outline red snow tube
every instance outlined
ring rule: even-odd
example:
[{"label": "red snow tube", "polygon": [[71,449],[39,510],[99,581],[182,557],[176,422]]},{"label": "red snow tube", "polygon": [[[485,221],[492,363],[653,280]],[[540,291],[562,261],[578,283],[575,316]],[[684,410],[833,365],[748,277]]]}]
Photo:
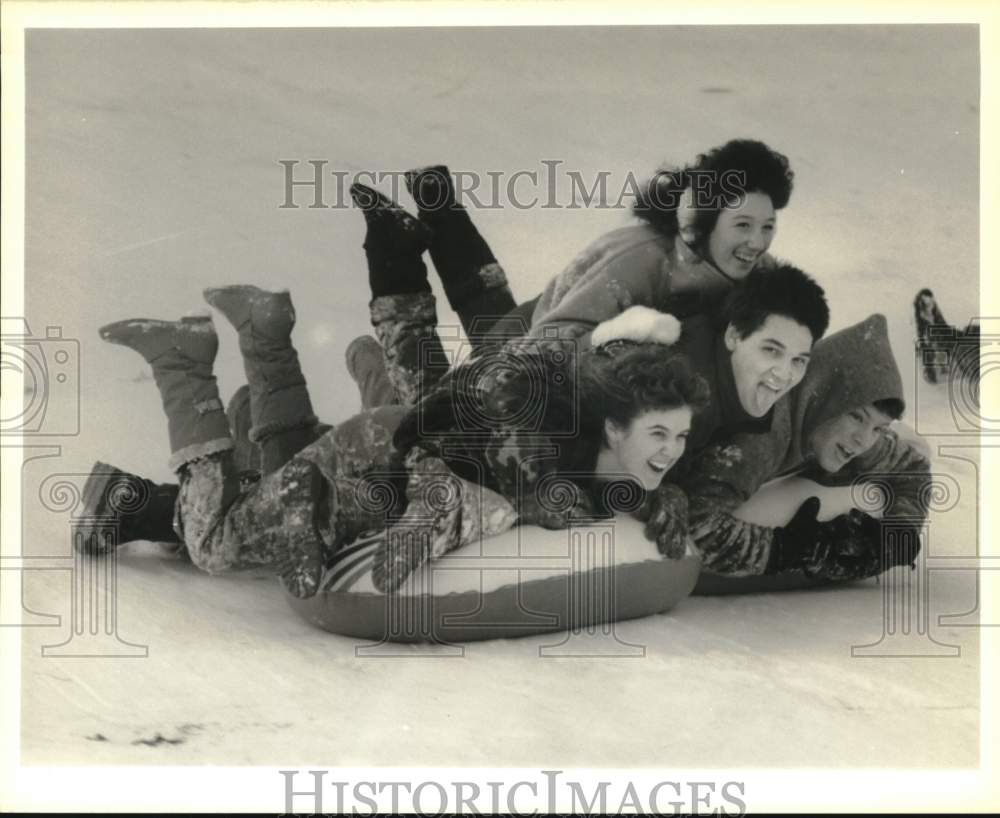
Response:
[{"label": "red snow tube", "polygon": [[467,545],[423,566],[393,595],[376,592],[369,576],[378,537],[347,547],[325,575],[320,593],[306,600],[287,596],[291,607],[307,621],[327,631],[373,642],[428,642],[449,643],[524,636],[561,631],[611,632],[607,623],[666,612],[691,593],[700,572],[700,560],[691,554],[680,560],[664,560],[642,534],[642,523],[624,516],[612,522],[557,532],[525,525],[483,542]]}]

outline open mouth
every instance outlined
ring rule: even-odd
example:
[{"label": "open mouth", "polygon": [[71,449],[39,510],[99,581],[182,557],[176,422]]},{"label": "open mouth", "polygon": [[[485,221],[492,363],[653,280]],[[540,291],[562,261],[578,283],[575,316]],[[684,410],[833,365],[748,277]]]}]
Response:
[{"label": "open mouth", "polygon": [[847,461],[851,460],[855,456],[853,450],[848,449],[840,444],[838,443],[836,446],[836,450],[838,454],[843,460]]},{"label": "open mouth", "polygon": [[668,471],[672,464],[672,460],[667,462],[661,461],[648,460],[647,464],[652,471],[657,474],[663,474]]},{"label": "open mouth", "polygon": [[752,266],[757,260],[759,254],[746,251],[736,251],[733,255],[741,263]]},{"label": "open mouth", "polygon": [[779,385],[775,385],[771,382],[760,382],[759,387],[763,393],[763,399],[766,401],[776,401],[784,391],[784,387]]}]

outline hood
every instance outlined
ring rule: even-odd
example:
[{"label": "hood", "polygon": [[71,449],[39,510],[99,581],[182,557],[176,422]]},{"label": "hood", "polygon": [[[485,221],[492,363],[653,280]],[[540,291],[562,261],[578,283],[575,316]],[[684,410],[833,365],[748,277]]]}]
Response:
[{"label": "hood", "polygon": [[897,402],[894,418],[901,416],[904,408],[902,379],[889,343],[886,317],[881,314],[873,314],[864,320],[824,338],[815,344],[806,375],[801,383],[792,394],[791,415],[792,426],[791,445],[785,466],[796,467],[802,463],[808,450],[808,439],[820,424],[850,409],[882,400],[892,400]]}]

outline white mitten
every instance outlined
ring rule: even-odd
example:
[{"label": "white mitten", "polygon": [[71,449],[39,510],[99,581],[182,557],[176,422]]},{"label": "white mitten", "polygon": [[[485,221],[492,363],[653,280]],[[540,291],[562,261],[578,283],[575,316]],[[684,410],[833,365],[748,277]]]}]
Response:
[{"label": "white mitten", "polygon": [[596,347],[615,340],[627,340],[643,343],[656,343],[672,345],[680,338],[681,326],[677,318],[668,313],[663,313],[645,306],[637,305],[627,309],[615,317],[599,324],[592,333],[591,344]]}]

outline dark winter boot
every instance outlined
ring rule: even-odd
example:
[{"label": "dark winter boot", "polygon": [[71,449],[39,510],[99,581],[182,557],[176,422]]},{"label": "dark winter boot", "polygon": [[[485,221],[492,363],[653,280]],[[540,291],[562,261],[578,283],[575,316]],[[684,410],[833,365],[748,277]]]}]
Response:
[{"label": "dark winter boot", "polygon": [[154,379],[159,389],[167,417],[171,452],[170,467],[176,471],[192,460],[232,449],[233,443],[212,368],[218,347],[218,339],[210,316],[184,317],[175,322],[146,319],[132,319],[109,324],[98,330],[103,339],[136,350],[151,365]]},{"label": "dark winter boot", "polygon": [[180,488],[175,484],[158,484],[99,461],[94,465],[83,489],[80,522],[75,528],[74,546],[80,552],[95,555],[105,554],[118,545],[137,540],[177,544],[182,542],[173,529],[174,509]]},{"label": "dark winter boot", "polygon": [[428,282],[426,267],[421,258],[428,239],[428,229],[393,201],[367,186],[356,184],[351,186],[351,195],[364,213],[367,226],[365,245],[372,299],[370,305],[371,322],[383,351],[386,373],[395,393],[395,402],[411,406],[436,383],[450,367],[437,333],[436,303]]},{"label": "dark winter boot", "polygon": [[266,475],[281,467],[296,453],[315,440],[317,423],[297,354],[291,342],[291,332],[295,322],[295,313],[288,291],[270,292],[251,285],[236,285],[220,288],[209,288],[204,291],[205,300],[223,313],[237,331],[249,389],[251,422],[250,439],[260,444],[262,470]]},{"label": "dark winter boot", "polygon": [[369,273],[369,281],[372,299],[386,295],[431,292],[426,266],[421,257],[427,246],[429,235],[427,227],[389,198],[370,187],[356,183],[350,187],[350,193],[356,205],[362,210],[366,224],[366,234],[364,244]]},{"label": "dark winter boot", "polygon": [[420,218],[432,231],[428,249],[450,304],[458,315],[473,347],[478,346],[478,333],[517,307],[504,272],[487,244],[473,223],[466,209],[457,202],[450,172],[445,165],[409,170],[405,175],[406,184],[418,207]]}]

